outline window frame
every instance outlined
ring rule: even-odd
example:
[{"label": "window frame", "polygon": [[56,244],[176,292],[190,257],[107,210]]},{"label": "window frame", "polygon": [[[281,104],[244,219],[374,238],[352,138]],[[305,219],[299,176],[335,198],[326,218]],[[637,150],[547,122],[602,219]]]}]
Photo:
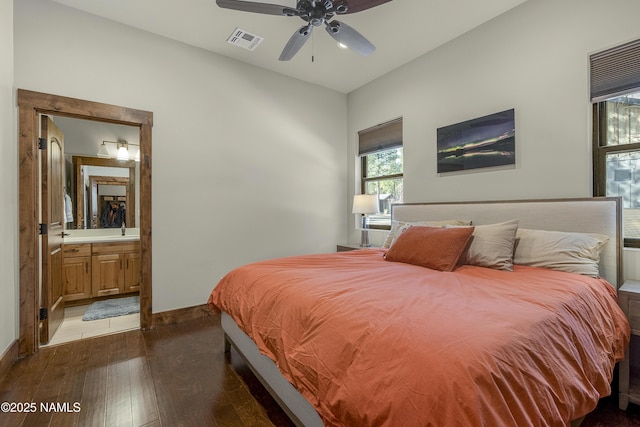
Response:
[{"label": "window frame", "polygon": [[[640,152],[640,143],[634,143],[614,145],[606,145],[607,138],[606,134],[607,130],[607,101],[603,100],[593,104],[593,135],[592,139],[593,161],[593,197],[605,197],[607,184],[606,167],[606,160],[608,154],[615,153],[633,152],[635,151]],[[624,237],[624,247],[636,248],[640,248],[640,238],[630,238]],[[622,226],[624,236],[624,223]]]},{"label": "window frame", "polygon": [[[401,178],[404,186],[404,164],[403,129],[403,118],[401,116],[360,131],[358,131],[358,144],[357,155],[360,159],[360,194],[367,194],[367,184],[373,182],[381,181]],[[403,149],[403,157],[402,173],[391,174],[373,177],[368,177],[367,162],[367,156],[386,151],[399,148]],[[376,229],[390,230],[391,224],[389,221],[389,225],[369,224],[369,228]]]},{"label": "window frame", "polygon": [[[367,184],[371,182],[401,178],[400,179],[404,180],[404,149],[403,152],[403,166],[402,164],[403,173],[399,173],[387,175],[382,175],[374,177],[368,177],[367,168],[367,156],[377,152],[372,152],[360,155],[361,183],[361,194],[365,194],[367,190]],[[390,230],[391,228],[391,224],[387,225],[383,225],[369,224],[369,229]],[[404,148],[401,146],[393,148],[389,148],[389,150]]]}]

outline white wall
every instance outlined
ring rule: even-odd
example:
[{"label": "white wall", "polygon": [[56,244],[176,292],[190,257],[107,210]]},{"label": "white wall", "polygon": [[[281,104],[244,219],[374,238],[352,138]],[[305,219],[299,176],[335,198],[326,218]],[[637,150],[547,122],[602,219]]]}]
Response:
[{"label": "white wall", "polygon": [[[355,163],[357,131],[399,116],[404,117],[405,202],[489,200],[566,197],[591,197],[592,190],[591,128],[588,63],[590,54],[640,37],[640,28],[637,19],[640,14],[640,2],[633,0],[587,1],[580,0],[537,0],[526,2],[470,32],[355,91],[348,95],[349,128],[348,133],[348,201],[359,184]],[[515,107],[516,121],[516,166],[512,169],[438,175],[436,171],[436,128]],[[359,241],[352,214],[349,215],[349,242]],[[372,242],[379,242],[382,237],[372,232]]]},{"label": "white wall", "polygon": [[250,261],[294,254],[334,251],[340,236],[346,235],[346,96],[338,93],[231,60],[217,55],[68,8],[47,0],[15,0],[15,87],[152,111],[154,115],[152,160],[153,208],[153,313],[205,303],[214,284],[230,269]]},{"label": "white wall", "polygon": [[13,0],[0,0],[0,68],[0,200],[4,201],[0,222],[0,326],[0,356],[18,336],[18,261],[17,257],[18,243],[17,235],[18,225],[17,167],[18,163],[15,123],[17,119],[14,114],[13,67]]}]

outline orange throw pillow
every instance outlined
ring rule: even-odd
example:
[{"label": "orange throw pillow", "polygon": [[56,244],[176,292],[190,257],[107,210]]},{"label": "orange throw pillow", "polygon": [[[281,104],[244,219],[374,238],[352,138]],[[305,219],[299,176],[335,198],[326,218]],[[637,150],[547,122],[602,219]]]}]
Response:
[{"label": "orange throw pillow", "polygon": [[386,254],[385,259],[390,261],[407,263],[441,271],[453,271],[457,264],[459,259],[467,247],[475,227],[451,228],[444,228],[417,226],[413,226],[401,233]]}]

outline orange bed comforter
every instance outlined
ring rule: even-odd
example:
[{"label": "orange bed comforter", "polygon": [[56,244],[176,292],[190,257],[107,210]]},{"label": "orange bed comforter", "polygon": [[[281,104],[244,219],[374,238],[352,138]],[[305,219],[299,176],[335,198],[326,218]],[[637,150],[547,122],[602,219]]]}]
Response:
[{"label": "orange bed comforter", "polygon": [[516,266],[513,273],[465,265],[452,272],[440,272],[413,265],[384,261],[382,248],[332,254],[291,257],[250,264],[228,273],[213,290],[208,303],[228,313],[316,409],[327,426],[563,426],[595,409],[598,399],[609,394],[614,364],[622,358],[629,339],[629,324],[617,304],[615,290],[605,280],[531,267]]}]

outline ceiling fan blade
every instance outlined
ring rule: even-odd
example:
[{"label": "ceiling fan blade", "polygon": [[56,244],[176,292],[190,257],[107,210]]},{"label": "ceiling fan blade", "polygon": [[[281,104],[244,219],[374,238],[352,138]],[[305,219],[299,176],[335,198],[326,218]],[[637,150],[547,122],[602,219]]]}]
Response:
[{"label": "ceiling fan blade", "polygon": [[355,13],[369,9],[391,1],[392,0],[347,0],[348,8],[347,12],[345,14]]},{"label": "ceiling fan blade", "polygon": [[356,30],[343,22],[333,21],[326,24],[326,30],[335,40],[360,54],[364,56],[368,56],[375,51],[376,47]]},{"label": "ceiling fan blade", "polygon": [[287,61],[293,58],[306,42],[309,38],[312,32],[313,26],[309,24],[309,25],[302,27],[293,34],[284,48],[279,58],[280,61]]},{"label": "ceiling fan blade", "polygon": [[216,0],[216,3],[219,7],[229,9],[241,11],[282,16],[287,15],[287,12],[291,13],[291,8],[282,5],[236,0]]}]

